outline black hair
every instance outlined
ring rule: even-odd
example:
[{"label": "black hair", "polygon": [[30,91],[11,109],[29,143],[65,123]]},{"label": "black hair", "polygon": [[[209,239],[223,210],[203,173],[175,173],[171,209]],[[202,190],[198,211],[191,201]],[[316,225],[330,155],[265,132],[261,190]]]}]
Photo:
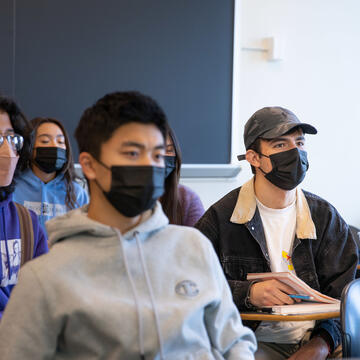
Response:
[{"label": "black hair", "polygon": [[[32,129],[29,136],[30,144],[30,150],[32,154],[36,140],[37,131],[40,126],[45,123],[52,123],[58,126],[61,130],[64,136],[66,148],[66,155],[67,161],[63,168],[59,171],[58,171],[56,175],[63,174],[65,183],[66,191],[65,204],[69,210],[74,209],[78,205],[77,203],[75,191],[73,182],[76,178],[73,160],[71,144],[70,145],[69,137],[65,128],[62,123],[58,120],[53,118],[46,118],[38,117],[31,120]],[[31,163],[29,160],[28,166],[31,167]]]},{"label": "black hair", "polygon": [[19,158],[14,175],[13,179],[10,185],[2,187],[0,187],[0,201],[5,200],[15,189],[16,180],[15,179],[21,171],[25,169],[31,154],[30,149],[29,139],[28,135],[31,127],[29,122],[15,101],[10,98],[4,96],[0,96],[0,113],[6,113],[9,117],[10,121],[15,133],[22,136],[24,139],[24,143],[22,148],[19,153]]},{"label": "black hair", "polygon": [[182,159],[181,151],[179,143],[172,129],[167,125],[167,135],[171,138],[175,152],[176,159],[175,164],[175,169],[171,173],[165,180],[165,189],[164,193],[160,199],[164,212],[167,216],[169,220],[170,224],[183,225],[183,214],[181,204],[179,200],[178,186],[179,182]]},{"label": "black hair", "polygon": [[147,124],[154,124],[161,132],[164,138],[166,137],[166,126],[167,122],[166,115],[158,104],[150,97],[135,91],[128,91],[124,92],[116,92],[110,93],[101,98],[92,106],[85,110],[75,131],[75,135],[79,148],[79,152],[87,152],[99,160],[101,145],[111,138],[115,130],[121,126],[133,122]]}]

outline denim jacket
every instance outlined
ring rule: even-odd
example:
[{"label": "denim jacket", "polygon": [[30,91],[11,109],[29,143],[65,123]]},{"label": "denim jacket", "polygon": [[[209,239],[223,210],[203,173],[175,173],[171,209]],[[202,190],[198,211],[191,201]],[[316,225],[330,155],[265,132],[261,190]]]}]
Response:
[{"label": "denim jacket", "polygon": [[[331,204],[315,195],[297,188],[296,193],[296,232],[292,250],[292,260],[297,276],[314,289],[332,297],[339,299],[344,286],[354,279],[357,262],[357,248],[348,226]],[[247,274],[255,272],[270,272],[270,259],[263,227],[259,211],[256,205],[253,178],[241,187],[234,190],[210,207],[204,215],[195,226],[211,240],[220,259],[224,271],[232,290],[234,300],[240,311],[248,310],[246,299],[249,293],[252,282],[246,280]],[[318,320],[313,331],[313,335],[323,329],[331,336],[333,350],[341,343],[341,328],[338,319]],[[259,322],[245,322],[254,329],[258,326]]]}]

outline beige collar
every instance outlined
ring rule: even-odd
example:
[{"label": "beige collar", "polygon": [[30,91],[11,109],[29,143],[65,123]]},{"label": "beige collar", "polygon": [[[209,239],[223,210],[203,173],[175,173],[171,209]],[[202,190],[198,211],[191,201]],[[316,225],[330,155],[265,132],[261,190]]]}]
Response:
[{"label": "beige collar", "polygon": [[[250,221],[254,216],[256,209],[256,202],[254,188],[254,177],[241,187],[235,208],[230,219],[231,223],[244,224]],[[312,220],[311,213],[303,191],[298,187],[296,190],[296,212],[297,216],[296,223],[296,236],[300,239],[317,239],[315,226]]]}]

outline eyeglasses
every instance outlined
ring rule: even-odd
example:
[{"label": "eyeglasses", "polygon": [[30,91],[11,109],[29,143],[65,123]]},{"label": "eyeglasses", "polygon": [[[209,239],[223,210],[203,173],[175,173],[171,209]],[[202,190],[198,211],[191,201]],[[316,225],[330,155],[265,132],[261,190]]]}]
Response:
[{"label": "eyeglasses", "polygon": [[5,139],[6,139],[11,148],[18,153],[20,152],[23,146],[24,140],[22,136],[17,134],[12,134],[10,135],[0,135],[0,148],[4,143]]}]

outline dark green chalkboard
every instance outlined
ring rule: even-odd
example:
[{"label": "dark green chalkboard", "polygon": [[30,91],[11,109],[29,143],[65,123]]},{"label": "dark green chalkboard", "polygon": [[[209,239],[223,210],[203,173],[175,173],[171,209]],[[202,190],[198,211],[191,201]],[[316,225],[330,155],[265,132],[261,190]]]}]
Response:
[{"label": "dark green chalkboard", "polygon": [[[80,116],[84,109],[106,93],[118,90],[139,90],[154,97],[163,107],[181,143],[185,163],[212,164],[225,164],[230,162],[232,84],[233,27],[234,1],[222,0],[16,0],[16,33],[15,62],[13,56],[13,0],[0,0],[0,39],[2,46],[0,61],[0,92],[11,95],[14,90],[16,99],[30,118],[36,116],[53,116],[63,121],[72,135]],[[13,63],[15,66],[15,84],[12,75]]]}]

